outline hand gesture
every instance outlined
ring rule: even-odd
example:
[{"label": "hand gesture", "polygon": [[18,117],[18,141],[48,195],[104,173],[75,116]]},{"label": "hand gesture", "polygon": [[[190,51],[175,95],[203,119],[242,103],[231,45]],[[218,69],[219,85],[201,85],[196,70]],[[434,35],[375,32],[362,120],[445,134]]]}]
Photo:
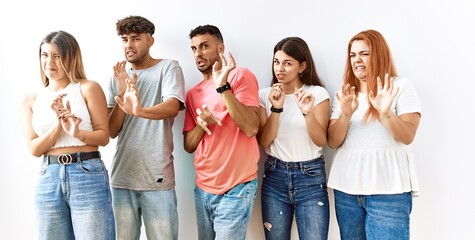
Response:
[{"label": "hand gesture", "polygon": [[77,117],[71,112],[71,108],[68,100],[66,103],[66,107],[61,109],[61,113],[59,117],[63,130],[70,135],[77,138],[77,137],[79,133],[79,126],[82,121],[82,119],[78,117]]},{"label": "hand gesture", "polygon": [[369,94],[369,98],[370,102],[375,109],[381,114],[385,114],[391,111],[391,106],[395,97],[399,91],[399,87],[398,86],[395,90],[393,84],[393,77],[388,77],[390,76],[386,73],[385,77],[384,86],[382,85],[382,81],[378,76],[377,81],[377,93],[375,97],[372,91]]},{"label": "hand gesture", "polygon": [[60,94],[54,99],[50,107],[55,113],[57,118],[60,119],[60,116],[62,112],[65,108],[63,104],[63,98],[68,94]]},{"label": "hand gesture", "polygon": [[224,53],[220,53],[221,63],[221,64],[217,61],[214,63],[213,68],[213,72],[212,72],[215,85],[218,87],[226,85],[227,79],[230,72],[232,70],[236,67],[235,61],[231,53],[228,53],[230,61],[229,64],[223,54]]},{"label": "hand gesture", "polygon": [[343,83],[340,91],[335,93],[335,99],[341,109],[341,113],[346,116],[350,116],[355,112],[359,105],[358,99],[357,99],[354,86],[350,87],[350,85],[346,83],[346,87]]},{"label": "hand gesture", "polygon": [[298,88],[300,89],[295,88],[295,92],[294,93],[297,104],[300,109],[300,110],[304,116],[312,112],[313,111],[315,98],[312,94],[304,91],[303,88]]},{"label": "hand gesture", "polygon": [[200,127],[209,135],[211,135],[211,131],[209,130],[207,126],[214,124],[218,124],[220,126],[222,125],[221,121],[215,117],[214,116],[210,110],[209,110],[205,104],[204,106],[203,104],[202,109],[198,108],[196,109],[196,113],[198,114],[197,118],[197,122]]},{"label": "hand gesture", "polygon": [[[126,90],[123,96],[123,100],[118,96],[115,97],[115,99],[120,108],[127,114],[137,116],[142,109],[140,95],[139,97],[138,90],[135,84],[136,80],[134,81],[128,80],[127,84],[126,85]],[[134,72],[134,79],[136,79],[136,75]]]},{"label": "hand gesture", "polygon": [[283,90],[283,87],[281,83],[277,83],[273,84],[270,92],[268,98],[274,108],[282,108],[284,104],[285,100],[285,94]]},{"label": "hand gesture", "polygon": [[126,89],[127,80],[129,77],[125,69],[126,61],[124,60],[125,61],[120,61],[116,63],[113,67],[114,73],[114,79],[119,88],[118,95],[121,96],[125,93]]}]

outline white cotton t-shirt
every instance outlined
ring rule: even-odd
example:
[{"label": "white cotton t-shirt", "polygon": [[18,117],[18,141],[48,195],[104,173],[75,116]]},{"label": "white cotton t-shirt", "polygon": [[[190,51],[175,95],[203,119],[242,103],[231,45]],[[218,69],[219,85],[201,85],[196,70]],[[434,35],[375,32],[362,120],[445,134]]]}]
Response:
[{"label": "white cotton t-shirt", "polygon": [[[336,151],[332,163],[328,181],[328,187],[350,194],[359,195],[382,194],[394,194],[406,192],[412,192],[414,196],[418,196],[420,190],[416,173],[414,158],[408,146],[394,139],[390,132],[378,121],[370,121],[363,123],[364,116],[369,106],[366,94],[360,92],[358,96],[359,106],[352,116],[346,138],[342,145]],[[397,116],[408,113],[421,113],[421,106],[419,97],[411,81],[405,78],[397,77],[394,81],[395,87],[399,87],[399,91],[393,102],[392,109]],[[338,119],[341,109],[335,101],[332,107],[331,119]]]},{"label": "white cotton t-shirt", "polygon": [[[265,150],[266,153],[283,161],[290,162],[308,161],[320,157],[322,154],[322,148],[314,144],[308,133],[305,120],[296,102],[294,94],[285,95],[285,101],[283,106],[284,110],[280,115],[278,130],[278,134],[272,143]],[[314,106],[330,98],[326,89],[320,86],[310,85],[304,85],[302,90],[313,94],[315,98]],[[267,116],[269,117],[271,113],[270,109],[272,105],[268,98],[270,92],[272,88],[270,87],[259,90],[259,102],[260,106],[265,108]]]}]

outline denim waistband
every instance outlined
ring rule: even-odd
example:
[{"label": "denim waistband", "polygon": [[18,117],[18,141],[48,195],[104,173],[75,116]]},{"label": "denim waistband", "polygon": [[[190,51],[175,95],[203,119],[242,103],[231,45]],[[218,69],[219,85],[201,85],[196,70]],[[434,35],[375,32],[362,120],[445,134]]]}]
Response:
[{"label": "denim waistband", "polygon": [[269,155],[267,159],[268,160],[272,161],[276,167],[280,167],[288,169],[294,168],[298,169],[302,169],[303,167],[304,166],[309,164],[323,162],[324,160],[323,154],[319,157],[311,160],[295,162],[289,162],[283,161],[279,159]]}]

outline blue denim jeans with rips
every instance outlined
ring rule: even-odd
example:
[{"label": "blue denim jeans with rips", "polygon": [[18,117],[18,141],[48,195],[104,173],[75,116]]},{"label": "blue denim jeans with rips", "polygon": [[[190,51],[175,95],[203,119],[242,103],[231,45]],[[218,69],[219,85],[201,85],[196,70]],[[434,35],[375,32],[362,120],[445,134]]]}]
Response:
[{"label": "blue denim jeans with rips", "polygon": [[329,202],[326,181],[326,174],[323,156],[313,160],[298,162],[285,162],[269,155],[265,163],[265,168],[261,190],[262,220],[263,218],[264,231],[266,239],[274,239],[285,240],[290,239],[291,235],[292,223],[295,216],[299,239],[304,240],[313,239],[324,240],[328,238],[329,222]]}]

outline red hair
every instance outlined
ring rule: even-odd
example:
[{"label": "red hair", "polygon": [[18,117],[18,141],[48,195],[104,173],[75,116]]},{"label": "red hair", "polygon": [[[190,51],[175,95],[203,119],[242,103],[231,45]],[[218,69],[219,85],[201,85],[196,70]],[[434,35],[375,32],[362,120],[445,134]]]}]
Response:
[{"label": "red hair", "polygon": [[[366,73],[367,95],[371,92],[376,95],[377,93],[377,76],[382,80],[382,84],[384,85],[384,77],[387,72],[390,77],[396,77],[397,73],[388,44],[382,34],[375,30],[366,30],[359,33],[352,37],[348,44],[346,65],[344,75],[344,85],[348,83],[352,86],[354,86],[357,95],[361,89],[359,80],[356,77],[353,72],[350,56],[351,47],[354,41],[361,40],[365,42],[368,46],[370,51],[369,60],[366,67]],[[379,120],[379,113],[370,103],[369,108],[364,117],[364,122],[371,120]],[[367,100],[369,103],[369,98]]]}]

